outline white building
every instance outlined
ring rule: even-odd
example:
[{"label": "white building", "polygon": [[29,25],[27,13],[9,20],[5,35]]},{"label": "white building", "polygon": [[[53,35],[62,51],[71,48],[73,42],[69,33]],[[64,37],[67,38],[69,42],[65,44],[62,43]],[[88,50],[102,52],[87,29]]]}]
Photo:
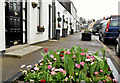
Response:
[{"label": "white building", "polygon": [[[0,51],[2,51],[6,50],[7,47],[10,47],[15,45],[24,44],[34,44],[40,42],[46,41],[55,37],[55,29],[58,28],[57,24],[58,12],[60,12],[60,15],[62,18],[64,14],[65,21],[68,21],[68,25],[67,23],[63,25],[63,20],[59,23],[63,26],[62,27],[58,29],[60,29],[60,36],[62,36],[62,28],[67,28],[68,26],[68,35],[70,30],[69,25],[69,23],[72,22],[74,31],[76,30],[77,23],[76,22],[76,13],[75,6],[74,9],[72,5],[70,11],[68,11],[66,7],[57,0],[55,0],[55,3],[51,2],[54,0],[21,0],[21,3],[20,0],[13,0],[13,2],[10,1],[12,0],[5,0],[7,1],[2,0],[0,3],[0,19],[1,17],[0,26]],[[70,3],[73,5],[71,2]]]}]

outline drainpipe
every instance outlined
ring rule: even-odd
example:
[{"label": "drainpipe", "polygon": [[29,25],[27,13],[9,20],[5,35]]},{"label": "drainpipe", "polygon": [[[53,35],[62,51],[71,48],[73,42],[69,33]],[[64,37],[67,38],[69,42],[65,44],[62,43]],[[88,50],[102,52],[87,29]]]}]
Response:
[{"label": "drainpipe", "polygon": [[52,37],[54,40],[56,33],[55,34],[56,23],[56,11],[55,0],[52,0],[52,18],[53,16],[52,21]]}]

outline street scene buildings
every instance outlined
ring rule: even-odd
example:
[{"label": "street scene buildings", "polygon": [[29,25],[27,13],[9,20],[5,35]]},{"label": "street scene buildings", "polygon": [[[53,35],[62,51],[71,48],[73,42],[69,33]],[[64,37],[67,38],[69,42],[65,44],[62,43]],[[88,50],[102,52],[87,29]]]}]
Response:
[{"label": "street scene buildings", "polygon": [[[84,83],[88,81],[91,82],[106,83],[104,82],[116,83],[120,81],[119,77],[120,77],[119,61],[120,51],[119,45],[120,37],[119,33],[120,33],[119,27],[120,29],[120,15],[112,15],[107,17],[103,17],[97,20],[93,18],[88,20],[78,14],[78,11],[75,4],[73,0],[65,0],[67,1],[61,0],[1,0],[0,3],[0,47],[0,83],[2,82],[9,83],[13,82],[17,83],[25,81],[32,83],[38,83],[36,82],[45,83],[51,81],[73,82],[77,82]],[[26,71],[22,71],[27,64],[30,68],[30,72]],[[30,73],[32,69],[38,76],[34,78]],[[60,65],[59,71],[63,73],[59,75],[59,73],[54,73],[58,70],[53,69],[54,67],[58,68]],[[37,70],[46,71],[38,73]],[[50,63],[45,62],[39,63],[46,60]],[[58,77],[53,75],[57,75],[61,78],[57,79]],[[25,73],[26,78],[22,77]],[[41,65],[45,66],[42,69]],[[30,74],[30,76],[26,77]],[[82,68],[79,70],[77,69]],[[45,70],[50,69],[52,70]]]}]

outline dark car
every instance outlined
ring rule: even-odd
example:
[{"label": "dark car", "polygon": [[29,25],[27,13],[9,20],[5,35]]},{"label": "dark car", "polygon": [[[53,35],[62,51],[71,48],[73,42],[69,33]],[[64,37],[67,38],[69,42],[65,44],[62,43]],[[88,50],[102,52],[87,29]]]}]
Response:
[{"label": "dark car", "polygon": [[102,23],[96,23],[98,24],[94,24],[92,29],[92,33],[94,36],[95,33],[99,33],[99,29],[101,28]]},{"label": "dark car", "polygon": [[120,29],[119,31],[119,35],[117,39],[116,40],[115,49],[116,55],[120,57]]},{"label": "dark car", "polygon": [[108,39],[109,40],[116,40],[118,36],[119,32],[118,30],[120,27],[120,19],[111,19],[113,20],[108,20],[104,21],[100,30],[99,31],[99,40],[100,40],[104,43],[106,43]]}]

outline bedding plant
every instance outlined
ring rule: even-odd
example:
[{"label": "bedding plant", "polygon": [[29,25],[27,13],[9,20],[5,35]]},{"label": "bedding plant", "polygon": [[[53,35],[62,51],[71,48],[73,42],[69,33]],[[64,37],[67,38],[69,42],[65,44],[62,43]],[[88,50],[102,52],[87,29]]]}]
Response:
[{"label": "bedding plant", "polygon": [[31,65],[25,66],[27,65],[22,65],[21,68],[21,72],[23,73],[24,77],[24,81],[27,82],[32,82],[32,81],[37,83],[42,82],[40,83],[53,82],[65,82],[72,83],[76,82],[87,83],[116,83],[116,81],[111,75],[112,72],[107,63],[107,59],[105,59],[105,49],[101,49],[103,54],[102,53],[103,57],[102,59],[100,56],[98,56],[99,51],[94,54],[88,53],[88,49],[84,50],[79,47],[81,46],[75,46],[70,49],[59,49],[55,51],[49,50],[49,52],[47,48],[45,49],[45,53],[41,53],[43,57],[44,58],[38,61],[40,62],[33,67]]}]

